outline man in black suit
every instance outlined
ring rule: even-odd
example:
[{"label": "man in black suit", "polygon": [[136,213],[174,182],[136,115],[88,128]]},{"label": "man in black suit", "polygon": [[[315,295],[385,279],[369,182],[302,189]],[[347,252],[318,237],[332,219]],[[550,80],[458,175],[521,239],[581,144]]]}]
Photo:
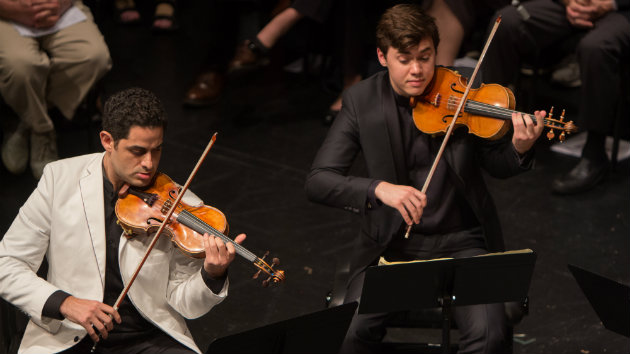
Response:
[{"label": "man in black suit", "polygon": [[580,89],[577,120],[580,130],[588,132],[579,162],[567,173],[553,181],[552,189],[555,194],[575,194],[590,190],[605,179],[609,169],[609,163],[605,147],[606,136],[612,131],[620,100],[627,96],[627,92],[621,92],[624,66],[627,71],[630,54],[630,0],[529,0],[516,7],[509,5],[498,11],[496,15],[502,17],[501,28],[488,51],[484,63],[484,76],[488,81],[505,85],[515,82],[522,62],[521,58],[551,56],[569,50],[576,55],[579,66]]},{"label": "man in black suit", "polygon": [[[439,36],[433,19],[423,13],[415,5],[397,5],[383,13],[377,28],[377,53],[380,63],[388,69],[354,85],[344,95],[342,108],[317,155],[306,183],[307,196],[313,201],[355,212],[362,216],[361,229],[351,267],[351,278],[344,302],[357,301],[360,297],[365,268],[375,264],[380,256],[392,261],[446,257],[467,257],[504,249],[497,213],[482,177],[482,168],[495,177],[508,177],[531,168],[532,146],[542,132],[543,124],[535,125],[529,116],[512,115],[513,129],[500,140],[484,140],[467,133],[462,129],[454,131],[426,194],[420,191],[443,138],[422,133],[414,125],[409,104],[410,97],[421,95],[432,82],[435,70],[435,57]],[[505,317],[503,303],[460,307],[454,309],[454,316],[461,333],[460,349],[465,352],[501,352],[505,343]],[[379,344],[385,333],[383,324],[386,314],[355,315],[341,351],[351,353],[380,352]],[[368,176],[347,176],[348,172],[359,152],[363,152]],[[412,225],[410,239],[403,238],[407,225]],[[538,110],[535,117],[540,121],[547,113]]]}]

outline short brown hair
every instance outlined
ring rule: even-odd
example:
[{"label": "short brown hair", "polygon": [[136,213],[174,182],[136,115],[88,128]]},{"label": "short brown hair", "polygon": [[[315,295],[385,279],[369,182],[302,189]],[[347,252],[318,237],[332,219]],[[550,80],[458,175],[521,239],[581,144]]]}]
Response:
[{"label": "short brown hair", "polygon": [[418,4],[399,4],[388,9],[381,17],[378,23],[376,31],[376,40],[378,48],[385,54],[390,46],[400,51],[405,51],[417,45],[423,38],[431,38],[435,49],[439,43],[439,33],[434,18],[424,13]]},{"label": "short brown hair", "polygon": [[121,139],[127,139],[132,126],[149,127],[162,127],[165,131],[167,124],[167,114],[162,104],[155,94],[145,89],[134,87],[116,93],[107,100],[104,106],[102,121],[103,130],[109,132],[116,143]]}]

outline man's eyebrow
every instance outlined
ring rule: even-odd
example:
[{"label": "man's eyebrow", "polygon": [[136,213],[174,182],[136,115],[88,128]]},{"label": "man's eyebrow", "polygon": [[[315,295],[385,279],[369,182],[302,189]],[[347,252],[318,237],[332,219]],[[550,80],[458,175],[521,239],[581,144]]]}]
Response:
[{"label": "man's eyebrow", "polygon": [[[129,150],[141,150],[146,151],[150,149],[148,148],[143,146],[137,145],[127,146],[128,151]],[[163,143],[160,144],[153,149],[160,149],[163,147]]]},{"label": "man's eyebrow", "polygon": [[[412,54],[411,51],[405,50],[399,50],[399,52],[398,53],[402,55],[410,55]],[[433,49],[429,46],[421,50],[420,53],[423,54],[427,52],[431,52],[432,50]]]}]

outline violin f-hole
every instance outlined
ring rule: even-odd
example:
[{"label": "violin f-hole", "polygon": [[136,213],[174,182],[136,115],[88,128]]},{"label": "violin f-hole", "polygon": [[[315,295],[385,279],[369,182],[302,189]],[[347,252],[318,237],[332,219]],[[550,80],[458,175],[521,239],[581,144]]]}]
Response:
[{"label": "violin f-hole", "polygon": [[450,86],[451,90],[457,93],[462,94],[464,93],[464,91],[458,90],[455,88],[457,87],[457,83],[456,82],[452,82]]}]

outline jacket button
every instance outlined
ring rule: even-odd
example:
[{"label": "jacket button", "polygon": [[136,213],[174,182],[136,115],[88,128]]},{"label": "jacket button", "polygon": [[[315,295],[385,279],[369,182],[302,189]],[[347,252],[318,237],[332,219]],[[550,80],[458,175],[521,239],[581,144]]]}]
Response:
[{"label": "jacket button", "polygon": [[74,337],[74,342],[78,342],[79,341],[79,337],[77,336]]}]

